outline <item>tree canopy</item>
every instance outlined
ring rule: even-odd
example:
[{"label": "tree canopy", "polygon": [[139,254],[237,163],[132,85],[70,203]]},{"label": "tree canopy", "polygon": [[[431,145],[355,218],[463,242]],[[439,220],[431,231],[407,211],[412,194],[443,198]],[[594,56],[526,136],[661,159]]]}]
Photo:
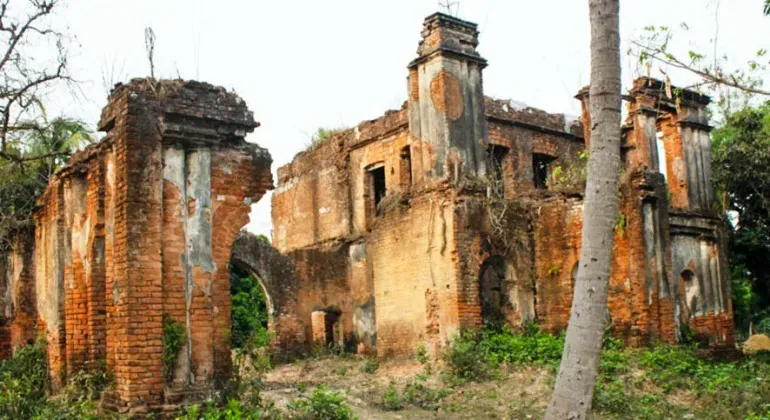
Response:
[{"label": "tree canopy", "polygon": [[729,253],[732,270],[736,322],[740,328],[747,330],[750,323],[756,323],[770,315],[766,308],[770,307],[770,274],[765,267],[770,258],[770,165],[770,101],[756,108],[746,108],[729,116],[724,124],[712,132],[712,161],[715,183],[719,192],[724,208],[728,212],[730,239]]}]

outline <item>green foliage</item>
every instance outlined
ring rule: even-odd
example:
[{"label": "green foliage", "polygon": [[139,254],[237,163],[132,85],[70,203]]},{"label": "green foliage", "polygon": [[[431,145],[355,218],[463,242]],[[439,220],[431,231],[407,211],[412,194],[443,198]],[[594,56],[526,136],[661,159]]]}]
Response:
[{"label": "green foliage", "polygon": [[175,418],[178,420],[249,420],[278,419],[282,418],[281,413],[272,406],[265,407],[234,399],[229,399],[223,407],[219,407],[213,400],[203,406],[197,405],[193,405],[186,407],[182,413]]},{"label": "green foliage", "polygon": [[381,406],[386,411],[396,411],[404,409],[408,404],[419,408],[435,411],[439,409],[441,401],[452,392],[447,389],[436,389],[428,387],[422,380],[408,382],[405,386],[402,393],[392,384],[383,392]]},{"label": "green foliage", "polygon": [[548,189],[570,193],[581,192],[585,189],[585,185],[587,173],[587,161],[588,155],[587,151],[580,151],[577,156],[578,159],[565,167],[556,164],[551,170],[548,178],[546,181]]},{"label": "green foliage", "polygon": [[265,243],[269,245],[271,245],[271,241],[269,237],[263,234],[257,234],[256,237],[261,240]]},{"label": "green foliage", "polygon": [[560,361],[563,348],[564,337],[544,333],[536,323],[526,323],[522,334],[515,334],[507,328],[499,330],[484,330],[481,342],[493,363],[501,363],[535,365],[548,365],[555,366]]},{"label": "green foliage", "polygon": [[293,400],[287,405],[290,412],[291,418],[306,420],[348,420],[357,418],[347,404],[344,397],[338,392],[332,392],[327,390],[324,386],[320,386],[313,391],[310,397]]},{"label": "green foliage", "polygon": [[[747,358],[740,362],[709,361],[696,357],[696,348],[691,346],[677,346],[658,345],[647,349],[633,350],[605,349],[602,355],[599,374],[594,395],[594,405],[597,411],[618,416],[647,419],[666,418],[682,418],[686,415],[696,418],[743,418],[749,413],[764,413],[770,405],[770,356]],[[683,393],[693,394],[698,404],[677,405],[670,395]]]},{"label": "green foliage", "polygon": [[312,150],[318,147],[326,142],[331,139],[333,135],[341,132],[347,129],[346,127],[330,128],[319,127],[316,131],[311,138],[310,143],[306,145],[306,150]]},{"label": "green foliage", "polygon": [[449,348],[444,353],[445,368],[451,379],[460,382],[468,380],[471,381],[480,381],[488,379],[493,375],[493,367],[485,348],[481,343],[481,335],[473,332],[466,332],[461,335],[456,336],[451,339]]},{"label": "green foliage", "polygon": [[432,371],[432,366],[431,361],[426,348],[424,344],[419,344],[417,350],[417,352],[415,356],[417,361],[423,366],[425,374],[429,375]]},{"label": "green foliage", "polygon": [[184,324],[178,322],[168,314],[163,314],[163,353],[162,358],[164,369],[164,376],[166,380],[170,380],[178,358],[180,351],[185,344],[187,339]]},{"label": "green foliage", "polygon": [[403,400],[408,403],[416,407],[428,410],[438,410],[440,402],[451,393],[446,389],[434,389],[425,385],[423,381],[411,381],[405,387],[403,393]]},{"label": "green foliage", "polygon": [[562,335],[558,337],[545,333],[534,323],[527,323],[522,334],[515,334],[507,328],[497,329],[488,328],[480,333],[473,333],[467,332],[463,335],[454,337],[444,355],[447,371],[454,377],[460,380],[480,381],[495,376],[498,366],[503,363],[510,364],[543,365],[556,366],[561,358],[564,339]]},{"label": "green foliage", "polygon": [[267,326],[268,316],[265,296],[263,290],[254,278],[236,266],[231,266],[231,342],[233,348],[242,348],[249,340],[252,347],[266,347],[269,343],[269,336]]},{"label": "green foliage", "polygon": [[615,223],[614,229],[620,236],[624,236],[626,225],[627,225],[626,216],[623,212],[619,212]]},{"label": "green foliage", "polygon": [[19,138],[9,138],[8,153],[22,158],[52,154],[50,157],[24,162],[17,162],[0,158],[0,249],[9,245],[9,238],[17,232],[32,226],[31,212],[39,195],[45,190],[49,180],[75,151],[93,140],[85,123],[67,118],[57,118],[51,121],[41,120],[39,129],[22,132]]},{"label": "green foliage", "polygon": [[13,357],[0,364],[0,412],[11,418],[31,418],[38,411],[38,406],[44,404],[48,385],[48,379],[46,349],[44,341],[36,344],[19,349]]},{"label": "green foliage", "polygon": [[745,334],[752,323],[756,325],[769,315],[770,301],[770,273],[765,266],[770,257],[770,168],[767,164],[770,159],[770,102],[755,108],[746,108],[729,116],[724,125],[712,132],[712,156],[713,178],[719,192],[724,210],[732,212],[734,222],[725,222],[729,232],[729,256],[733,289],[733,300],[736,323],[739,329]]},{"label": "green foliage", "polygon": [[21,348],[9,359],[0,364],[0,418],[27,419],[89,419],[106,418],[98,415],[97,410],[92,400],[97,398],[106,383],[106,376],[102,370],[92,373],[79,373],[66,384],[64,391],[54,399],[46,399],[48,384],[48,368],[45,341],[40,341],[35,344]]},{"label": "green foliage", "polygon": [[377,371],[379,367],[379,363],[376,357],[372,357],[367,359],[360,369],[361,372],[364,373],[372,374],[376,372]]},{"label": "green foliage", "polygon": [[390,384],[383,393],[381,407],[386,411],[395,411],[402,410],[405,406],[404,401],[395,385]]},{"label": "green foliage", "polygon": [[106,361],[102,359],[89,369],[80,371],[68,379],[67,383],[62,393],[66,400],[72,402],[82,402],[91,401],[99,399],[101,393],[112,380],[108,374],[106,368]]}]

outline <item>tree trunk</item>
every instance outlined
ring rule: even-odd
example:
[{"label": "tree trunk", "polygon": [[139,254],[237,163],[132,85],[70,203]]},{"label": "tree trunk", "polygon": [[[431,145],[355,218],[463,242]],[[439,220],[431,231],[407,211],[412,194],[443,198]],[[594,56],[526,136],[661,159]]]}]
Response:
[{"label": "tree trunk", "polygon": [[587,419],[590,414],[606,319],[607,297],[615,226],[619,204],[618,181],[620,164],[621,120],[621,94],[619,36],[619,0],[589,0],[591,31],[591,82],[589,96],[591,131],[586,189],[584,203],[581,253],[571,312],[562,359],[552,398],[546,413],[546,419],[560,420],[569,419]]}]

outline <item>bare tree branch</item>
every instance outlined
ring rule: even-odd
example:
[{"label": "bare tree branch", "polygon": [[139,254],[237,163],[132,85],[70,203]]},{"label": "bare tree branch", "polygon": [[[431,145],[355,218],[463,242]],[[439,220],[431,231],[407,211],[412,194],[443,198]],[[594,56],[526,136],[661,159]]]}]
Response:
[{"label": "bare tree branch", "polygon": [[746,92],[763,95],[770,96],[770,91],[760,89],[740,83],[735,77],[718,75],[713,73],[706,69],[700,70],[691,65],[683,62],[671,54],[666,53],[659,49],[652,48],[637,41],[632,41],[632,44],[640,48],[647,53],[650,57],[673,67],[685,70],[697,75],[711,83],[723,85],[741,90]]},{"label": "bare tree branch", "polygon": [[[36,130],[35,123],[23,122],[44,111],[40,96],[42,89],[58,81],[70,79],[67,73],[67,52],[64,46],[64,35],[53,27],[48,19],[61,0],[27,0],[28,14],[22,17],[12,16],[11,0],[2,0],[0,4],[0,34],[4,34],[4,39],[0,39],[0,156],[0,158],[18,162],[44,159],[51,156],[25,156],[21,151],[11,150],[10,144],[22,138],[25,129]],[[44,45],[52,42],[56,47],[55,62],[46,65],[34,59],[32,55],[25,47],[31,45]],[[13,0],[20,4],[22,0]]]}]

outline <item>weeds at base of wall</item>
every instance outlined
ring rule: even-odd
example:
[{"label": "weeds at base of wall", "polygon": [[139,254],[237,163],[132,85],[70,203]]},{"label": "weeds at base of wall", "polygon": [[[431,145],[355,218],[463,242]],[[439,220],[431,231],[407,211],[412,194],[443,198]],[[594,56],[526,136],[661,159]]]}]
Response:
[{"label": "weeds at base of wall", "polygon": [[109,382],[109,377],[101,366],[93,367],[90,372],[82,371],[73,376],[66,384],[62,392],[54,398],[48,398],[47,394],[49,387],[47,355],[46,353],[47,345],[45,341],[41,340],[35,344],[26,346],[17,350],[12,358],[0,363],[0,411],[2,418],[25,419],[31,418],[40,419],[85,419],[110,418],[109,415],[99,414],[94,401]]},{"label": "weeds at base of wall", "polygon": [[167,381],[171,380],[178,356],[180,351],[187,341],[185,327],[181,322],[177,322],[174,318],[167,314],[163,314],[163,353],[162,357],[164,372],[164,377]]}]

